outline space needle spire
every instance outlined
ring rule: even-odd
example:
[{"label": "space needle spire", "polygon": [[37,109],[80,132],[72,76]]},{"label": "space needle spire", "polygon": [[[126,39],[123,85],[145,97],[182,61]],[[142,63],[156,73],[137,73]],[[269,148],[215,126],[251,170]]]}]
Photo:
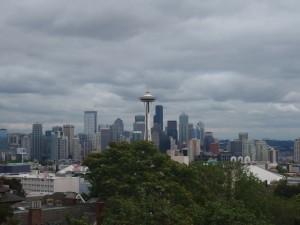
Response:
[{"label": "space needle spire", "polygon": [[148,141],[150,141],[152,140],[151,136],[150,119],[150,103],[155,101],[156,98],[153,95],[152,96],[148,90],[143,96],[139,98],[141,102],[144,102],[145,110],[145,126],[144,139]]}]

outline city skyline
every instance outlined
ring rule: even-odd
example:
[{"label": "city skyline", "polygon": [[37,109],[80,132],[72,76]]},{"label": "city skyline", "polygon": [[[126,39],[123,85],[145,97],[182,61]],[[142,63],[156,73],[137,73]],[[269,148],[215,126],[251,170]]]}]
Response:
[{"label": "city skyline", "polygon": [[0,128],[4,128],[11,132],[30,132],[33,123],[41,122],[47,130],[56,125],[71,124],[75,126],[75,132],[83,132],[83,122],[82,115],[84,111],[97,111],[99,124],[112,124],[115,119],[120,118],[124,121],[125,130],[130,130],[136,114],[143,114],[144,110],[138,99],[148,89],[157,99],[155,104],[164,106],[164,127],[168,120],[179,120],[179,116],[183,111],[188,114],[190,123],[204,122],[206,130],[212,131],[217,138],[235,138],[239,132],[248,132],[251,138],[260,139],[266,138],[292,140],[300,137],[300,99],[299,84],[300,34],[298,30],[300,2],[290,1],[259,1],[243,2],[235,0],[195,1],[182,2],[169,0],[162,2],[156,1],[142,2],[134,0],[124,3],[113,0],[109,2],[97,1],[88,2],[48,1],[29,0],[20,2],[8,1],[0,1],[0,28],[2,32],[0,47]]}]

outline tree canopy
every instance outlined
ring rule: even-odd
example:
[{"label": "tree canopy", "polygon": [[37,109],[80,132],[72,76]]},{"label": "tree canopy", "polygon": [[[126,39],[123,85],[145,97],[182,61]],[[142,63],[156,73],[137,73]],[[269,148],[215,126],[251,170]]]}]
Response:
[{"label": "tree canopy", "polygon": [[[199,224],[223,224],[242,224],[284,224],[275,222],[280,219],[290,221],[288,224],[294,224],[297,220],[296,216],[284,216],[278,213],[278,209],[283,208],[286,202],[280,198],[274,197],[273,190],[268,187],[246,171],[239,163],[225,163],[213,165],[198,161],[188,165],[180,164],[172,160],[165,154],[160,153],[158,149],[150,142],[143,141],[132,144],[124,143],[119,144],[111,143],[110,147],[101,154],[90,154],[84,162],[91,172],[88,177],[91,184],[91,197],[96,197],[107,202],[102,217],[103,224]],[[295,205],[289,202],[288,209]]]}]

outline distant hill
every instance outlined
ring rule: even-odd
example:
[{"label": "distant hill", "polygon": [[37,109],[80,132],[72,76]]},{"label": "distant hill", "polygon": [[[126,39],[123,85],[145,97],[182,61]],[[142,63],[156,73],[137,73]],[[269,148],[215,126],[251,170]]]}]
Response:
[{"label": "distant hill", "polygon": [[277,150],[284,151],[293,152],[294,150],[294,142],[291,140],[264,140],[268,143],[267,144],[274,148],[279,149]]},{"label": "distant hill", "polygon": [[[292,140],[279,140],[265,139],[266,143],[270,146],[277,149],[281,152],[293,152],[294,150],[294,141]],[[227,144],[229,140],[220,140],[220,148],[222,149],[226,149]]]}]

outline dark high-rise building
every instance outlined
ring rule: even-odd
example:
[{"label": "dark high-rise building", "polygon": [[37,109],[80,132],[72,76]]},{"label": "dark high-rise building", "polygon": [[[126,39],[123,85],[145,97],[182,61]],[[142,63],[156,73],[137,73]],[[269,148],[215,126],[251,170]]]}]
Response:
[{"label": "dark high-rise building", "polygon": [[189,141],[190,140],[193,138],[195,138],[194,135],[195,131],[194,130],[193,124],[191,123],[189,123],[188,126],[188,137],[187,144]]},{"label": "dark high-rise building", "polygon": [[163,131],[163,106],[161,105],[156,105],[155,110],[155,114],[153,120],[154,118],[154,124],[159,124],[160,126],[160,131]]},{"label": "dark high-rise building", "polygon": [[110,139],[110,128],[101,128],[100,133],[100,147],[101,145],[100,149],[101,147],[100,151],[101,153],[108,147],[111,140]]},{"label": "dark high-rise building", "polygon": [[187,143],[189,139],[188,135],[189,135],[188,119],[188,115],[183,112],[179,117],[179,142],[181,145],[186,144],[187,144]]},{"label": "dark high-rise building", "polygon": [[0,152],[7,151],[8,149],[8,133],[6,129],[0,129]]},{"label": "dark high-rise building", "polygon": [[175,141],[177,144],[178,138],[177,122],[178,121],[175,120],[171,121],[167,121],[167,135],[168,137],[172,137]]},{"label": "dark high-rise building", "polygon": [[233,139],[235,140],[229,140],[229,143],[228,141],[226,149],[228,152],[232,152],[235,157],[243,156],[242,155],[242,141],[238,139]]},{"label": "dark high-rise building", "polygon": [[171,147],[169,135],[168,137],[166,131],[163,132],[160,132],[160,138],[159,136],[160,141],[159,148],[161,152],[166,153],[170,148]]},{"label": "dark high-rise building", "polygon": [[135,122],[145,122],[145,115],[135,115]]},{"label": "dark high-rise building", "polygon": [[117,118],[114,123],[113,126],[113,131],[111,131],[111,136],[112,136],[111,140],[116,141],[118,143],[120,143],[122,141],[122,137],[124,132],[124,127],[123,120],[122,120],[119,118]]},{"label": "dark high-rise building", "polygon": [[92,148],[88,150],[91,151],[94,146],[94,139],[95,134],[97,131],[97,111],[85,111],[84,114],[84,133],[87,134],[87,138],[90,143],[91,143],[92,147]]},{"label": "dark high-rise building", "polygon": [[33,160],[37,160],[39,161],[43,160],[46,156],[46,153],[43,152],[43,137],[42,124],[40,123],[34,123],[32,127],[32,140],[31,153],[31,157]]},{"label": "dark high-rise building", "polygon": [[160,124],[154,123],[153,127],[151,129],[152,142],[159,148],[160,142],[160,132],[161,134],[160,128]]},{"label": "dark high-rise building", "polygon": [[67,136],[68,142],[68,154],[67,152],[68,158],[72,158],[72,157],[74,153],[74,140],[73,142],[74,134],[74,125],[66,124],[68,125],[63,125],[63,134],[66,138]]},{"label": "dark high-rise building", "polygon": [[210,152],[211,151],[210,146],[210,144],[215,142],[215,140],[213,136],[213,133],[211,132],[205,132],[204,137],[204,147],[206,152]]}]

